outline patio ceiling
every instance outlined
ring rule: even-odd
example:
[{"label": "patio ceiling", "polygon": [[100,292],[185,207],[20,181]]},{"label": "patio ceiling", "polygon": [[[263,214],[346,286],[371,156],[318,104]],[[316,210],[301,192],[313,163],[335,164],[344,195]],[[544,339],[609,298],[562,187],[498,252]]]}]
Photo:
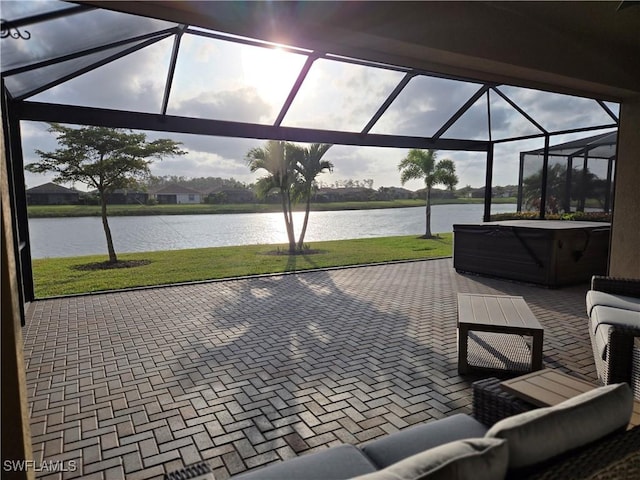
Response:
[{"label": "patio ceiling", "polygon": [[[52,0],[38,3],[4,1],[2,13],[7,36],[2,42],[2,76],[11,98],[13,113],[18,119],[233,137],[331,143],[349,145],[479,151],[488,151],[490,143],[617,126],[617,104],[483,81],[417,67],[378,62],[344,55],[344,50],[327,42],[324,49],[289,46],[210,30],[197,26]],[[133,70],[136,56],[153,51],[160,61],[147,75],[157,85],[150,95],[106,95],[96,103],[58,104],[58,91],[63,88],[71,89],[80,76],[92,75],[111,78],[114,92],[125,92],[126,77],[118,74],[124,61]],[[188,2],[190,7],[164,1],[159,16],[172,7],[172,17],[185,15],[203,25],[222,25],[221,18],[236,28],[232,13],[253,23],[261,10],[254,5],[221,5],[215,2]],[[545,119],[539,106],[559,101],[566,102],[570,111],[581,110],[580,117]],[[318,11],[318,4],[309,4],[306,11],[274,4],[281,22],[287,15]],[[148,1],[131,5],[108,1],[106,8],[140,10],[149,15]],[[301,35],[302,44],[313,46],[314,42]],[[272,39],[265,28],[257,31]],[[326,15],[335,15],[332,5]],[[344,78],[360,81],[339,82]],[[233,101],[235,108],[226,108]]]}]

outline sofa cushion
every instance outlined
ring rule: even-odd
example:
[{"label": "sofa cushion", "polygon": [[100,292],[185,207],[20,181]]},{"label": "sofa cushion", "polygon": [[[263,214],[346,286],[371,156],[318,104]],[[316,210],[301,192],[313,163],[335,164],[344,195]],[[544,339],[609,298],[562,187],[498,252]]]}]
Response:
[{"label": "sofa cushion", "polygon": [[298,480],[302,479],[309,480],[342,480],[376,471],[375,467],[359,449],[351,445],[341,445],[316,453],[302,456],[254,470],[232,478],[239,480]]},{"label": "sofa cushion", "polygon": [[457,414],[439,420],[408,428],[365,444],[362,448],[364,452],[378,468],[383,468],[413,455],[437,446],[457,440],[484,436],[488,428],[470,416],[463,414]]},{"label": "sofa cushion", "polygon": [[640,329],[640,312],[598,305],[591,310],[591,322],[594,322],[596,326],[596,332],[600,325],[604,324],[616,326],[621,326],[627,328],[636,328]]},{"label": "sofa cushion", "polygon": [[618,295],[602,292],[595,290],[589,290],[586,295],[587,314],[591,315],[592,308],[599,305],[638,312],[640,312],[640,298]]},{"label": "sofa cushion", "polygon": [[596,305],[591,310],[589,326],[590,332],[597,352],[603,360],[607,360],[607,348],[609,340],[609,334],[611,327],[617,325],[625,327],[637,328],[640,332],[640,312],[638,312],[600,305]]},{"label": "sofa cushion", "polygon": [[452,442],[433,448],[405,459],[377,472],[358,477],[354,480],[446,480],[452,479],[463,480],[490,480],[501,479],[505,477],[508,465],[508,449],[506,440],[491,438],[475,438]]},{"label": "sofa cushion", "polygon": [[507,440],[509,451],[509,469],[527,467],[588,444],[614,432],[625,428],[631,416],[633,405],[633,396],[630,388],[625,382],[597,388],[572,398],[552,407],[541,408],[510,417],[496,423],[487,433],[487,437],[503,438]]}]

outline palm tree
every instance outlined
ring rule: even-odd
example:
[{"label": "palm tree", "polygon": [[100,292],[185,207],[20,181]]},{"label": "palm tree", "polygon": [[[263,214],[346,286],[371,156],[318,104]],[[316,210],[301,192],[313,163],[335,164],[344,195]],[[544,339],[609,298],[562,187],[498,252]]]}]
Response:
[{"label": "palm tree", "polygon": [[295,253],[296,245],[292,213],[293,196],[296,190],[297,178],[296,165],[302,156],[301,148],[289,143],[271,140],[263,148],[257,147],[250,150],[247,155],[247,161],[252,172],[262,169],[267,171],[268,175],[259,179],[256,184],[256,193],[259,198],[264,198],[273,191],[277,191],[280,196],[289,244],[289,253]]},{"label": "palm tree", "polygon": [[[557,202],[561,201],[562,209],[566,212],[571,211],[571,200],[577,200],[576,211],[584,212],[586,199],[590,198],[598,201],[603,207],[606,188],[606,181],[601,179],[587,168],[581,169],[573,167],[569,173],[569,178],[566,164],[554,163],[547,168],[546,205],[546,213],[559,213],[559,206]],[[523,179],[523,195],[525,202],[525,208],[534,208],[539,209],[541,201],[541,190],[543,168]],[[568,197],[567,195],[567,180],[571,183]]]},{"label": "palm tree", "polygon": [[441,184],[445,185],[448,189],[453,189],[458,182],[458,178],[455,173],[455,166],[452,160],[448,159],[442,159],[436,163],[437,152],[431,149],[427,150],[411,149],[406,157],[399,162],[398,169],[401,173],[401,182],[403,186],[407,181],[415,179],[424,179],[426,190],[426,230],[423,238],[433,238],[430,225],[431,213],[431,190],[434,185]]},{"label": "palm tree", "polygon": [[324,155],[332,145],[330,144],[323,144],[315,143],[307,147],[302,149],[302,155],[296,167],[296,169],[301,178],[301,195],[306,201],[305,215],[302,228],[298,242],[298,250],[302,250],[307,227],[310,210],[311,196],[315,183],[315,178],[321,173],[326,170],[333,171],[333,165],[330,161],[322,160]]}]

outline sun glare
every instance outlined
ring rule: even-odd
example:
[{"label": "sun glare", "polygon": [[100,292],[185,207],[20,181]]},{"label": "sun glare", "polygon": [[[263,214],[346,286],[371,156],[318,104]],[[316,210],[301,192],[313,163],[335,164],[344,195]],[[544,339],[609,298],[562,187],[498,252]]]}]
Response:
[{"label": "sun glare", "polygon": [[282,103],[291,89],[304,63],[304,58],[300,55],[289,53],[279,48],[246,47],[243,51],[241,60],[245,83],[255,88],[263,99],[270,103]]}]

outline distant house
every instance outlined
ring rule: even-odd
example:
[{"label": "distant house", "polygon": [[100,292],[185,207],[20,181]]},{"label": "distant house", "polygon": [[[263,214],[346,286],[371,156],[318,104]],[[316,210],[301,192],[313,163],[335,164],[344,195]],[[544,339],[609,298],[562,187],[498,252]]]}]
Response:
[{"label": "distant house", "polygon": [[241,203],[256,203],[256,196],[254,192],[247,188],[215,188],[208,193],[207,198],[208,203],[228,204]]},{"label": "distant house", "polygon": [[376,199],[381,200],[389,200],[410,199],[415,198],[415,194],[413,191],[400,187],[382,187],[378,189]]},{"label": "distant house", "polygon": [[159,189],[149,194],[149,198],[156,199],[159,204],[197,204],[202,203],[202,193],[176,184],[170,184]]},{"label": "distant house", "polygon": [[148,193],[140,191],[128,189],[117,189],[107,194],[107,204],[146,204],[149,197]]},{"label": "distant house", "polygon": [[376,192],[372,189],[361,187],[347,187],[345,188],[322,188],[317,190],[314,194],[313,201],[316,202],[336,202],[359,201],[368,201],[375,197]]},{"label": "distant house", "polygon": [[71,189],[50,182],[26,190],[27,202],[30,205],[71,205],[79,203],[79,191]]}]

